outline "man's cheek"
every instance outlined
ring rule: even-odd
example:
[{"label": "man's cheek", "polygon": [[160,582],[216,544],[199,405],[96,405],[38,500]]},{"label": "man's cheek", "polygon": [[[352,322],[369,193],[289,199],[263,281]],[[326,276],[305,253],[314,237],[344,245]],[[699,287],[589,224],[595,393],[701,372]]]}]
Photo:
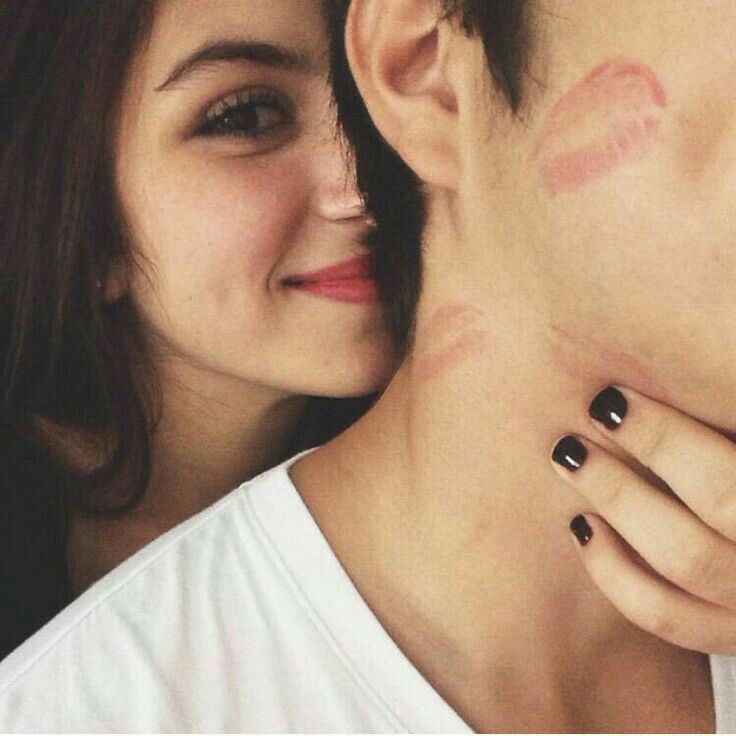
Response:
[{"label": "man's cheek", "polygon": [[626,59],[612,59],[598,66],[562,96],[549,113],[534,149],[534,158],[545,188],[550,195],[575,191],[613,173],[621,167],[645,160],[659,139],[663,112],[668,105],[666,92],[654,72],[646,64]]}]

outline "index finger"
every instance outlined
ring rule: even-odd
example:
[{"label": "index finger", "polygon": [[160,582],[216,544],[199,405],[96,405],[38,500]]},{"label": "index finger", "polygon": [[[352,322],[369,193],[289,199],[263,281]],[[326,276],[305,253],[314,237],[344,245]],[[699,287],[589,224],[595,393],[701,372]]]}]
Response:
[{"label": "index finger", "polygon": [[597,429],[664,481],[677,496],[703,521],[732,540],[736,539],[736,445],[723,435],[674,408],[663,404],[627,388],[612,386],[599,393],[591,404],[589,413]]}]

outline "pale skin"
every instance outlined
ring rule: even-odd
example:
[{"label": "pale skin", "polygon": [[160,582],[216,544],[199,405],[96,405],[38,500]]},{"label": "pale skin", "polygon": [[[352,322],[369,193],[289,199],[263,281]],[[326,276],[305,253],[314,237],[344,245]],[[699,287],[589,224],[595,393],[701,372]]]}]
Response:
[{"label": "pale skin", "polygon": [[[365,237],[370,227],[337,133],[327,77],[327,44],[323,19],[301,0],[164,0],[158,4],[150,37],[138,52],[120,104],[118,129],[113,144],[120,201],[133,237],[137,264],[117,264],[103,292],[110,303],[129,293],[137,307],[152,354],[155,377],[161,391],[161,406],[152,407],[152,416],[160,415],[153,437],[153,478],[141,505],[118,520],[76,515],[71,528],[69,554],[73,591],[78,593],[154,538],[224,496],[236,486],[279,461],[309,395],[342,397],[369,394],[386,382],[393,360],[377,299],[346,303],[293,288],[284,279],[295,274],[308,273],[367,254]],[[75,464],[95,464],[95,442],[48,427],[50,436]]]},{"label": "pale skin", "polygon": [[[736,267],[730,212],[736,185],[736,114],[731,47],[736,15],[730,5],[658,1],[532,4],[541,28],[528,105],[516,120],[490,85],[481,44],[438,18],[436,4],[427,0],[353,0],[347,35],[352,70],[377,126],[422,179],[429,193],[425,288],[419,308],[416,346],[375,409],[346,434],[296,465],[292,477],[360,592],[407,656],[473,729],[481,731],[708,732],[715,728],[708,657],[693,650],[734,653],[736,622],[731,585],[736,534],[729,519],[736,471],[736,448],[725,434],[734,431],[733,289]],[[595,70],[617,58],[654,72],[668,103],[655,106],[659,125],[645,147],[569,187],[553,188],[536,153],[556,105]],[[588,417],[588,406],[600,389],[620,385],[631,407],[620,429],[602,430]],[[558,438],[573,433],[584,439],[590,455],[578,472],[571,474],[549,460]],[[586,511],[594,536],[582,551],[568,533],[569,521]],[[623,552],[622,538],[654,568]],[[664,480],[680,500],[661,491]],[[591,135],[589,117],[579,139]]]}]

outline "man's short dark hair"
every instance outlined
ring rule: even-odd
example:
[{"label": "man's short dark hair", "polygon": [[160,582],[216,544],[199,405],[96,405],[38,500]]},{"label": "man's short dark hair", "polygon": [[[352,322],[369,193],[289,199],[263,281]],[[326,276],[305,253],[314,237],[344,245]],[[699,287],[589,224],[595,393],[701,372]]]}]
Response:
[{"label": "man's short dark hair", "polygon": [[530,23],[526,11],[529,4],[528,0],[443,0],[445,17],[457,19],[467,34],[481,38],[483,42],[491,76],[498,90],[502,92],[512,110],[516,113],[522,102],[525,71],[531,47]]},{"label": "man's short dark hair", "polygon": [[[368,207],[376,220],[377,228],[373,244],[376,258],[376,272],[384,298],[386,322],[401,357],[412,342],[416,308],[421,288],[421,240],[426,218],[422,186],[415,175],[381,136],[373,124],[358,91],[348,65],[344,46],[344,30],[350,0],[325,0],[330,25],[332,76],[339,121],[354,149],[359,185]],[[514,113],[520,108],[523,98],[524,73],[530,49],[530,35],[525,11],[529,0],[444,0],[443,14],[445,18],[457,21],[467,34],[482,38],[492,80]]]}]

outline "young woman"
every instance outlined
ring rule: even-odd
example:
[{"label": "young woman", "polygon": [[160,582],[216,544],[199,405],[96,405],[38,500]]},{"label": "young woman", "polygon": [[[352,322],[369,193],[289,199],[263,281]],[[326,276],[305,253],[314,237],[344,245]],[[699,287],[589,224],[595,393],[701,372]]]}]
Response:
[{"label": "young woman", "polygon": [[356,417],[364,404],[306,398],[363,396],[377,390],[387,378],[391,361],[366,242],[372,228],[355,190],[335,128],[321,34],[311,8],[296,0],[190,2],[13,0],[2,4],[0,63],[4,97],[0,159],[0,363],[2,367],[0,541],[0,659],[99,577],[154,538],[297,449],[323,441]]},{"label": "young woman", "polygon": [[[730,308],[736,257],[729,245],[735,107],[723,69],[736,22],[723,3],[689,6],[676,0],[584,3],[449,1],[444,15],[434,0],[354,0],[346,37],[356,80],[380,131],[417,173],[426,196],[425,279],[412,347],[376,407],[332,443],[263,474],[117,568],[0,665],[0,724],[8,730],[355,732],[732,732],[736,727],[736,659],[693,652],[735,653],[733,487],[736,449],[723,432],[733,429],[734,361],[721,359],[734,334]],[[354,133],[377,217],[392,216],[391,179],[381,168],[396,159],[356,111],[354,96],[343,109]],[[595,588],[568,537],[571,518],[592,573],[617,606]],[[338,73],[340,96],[353,84]]]}]

